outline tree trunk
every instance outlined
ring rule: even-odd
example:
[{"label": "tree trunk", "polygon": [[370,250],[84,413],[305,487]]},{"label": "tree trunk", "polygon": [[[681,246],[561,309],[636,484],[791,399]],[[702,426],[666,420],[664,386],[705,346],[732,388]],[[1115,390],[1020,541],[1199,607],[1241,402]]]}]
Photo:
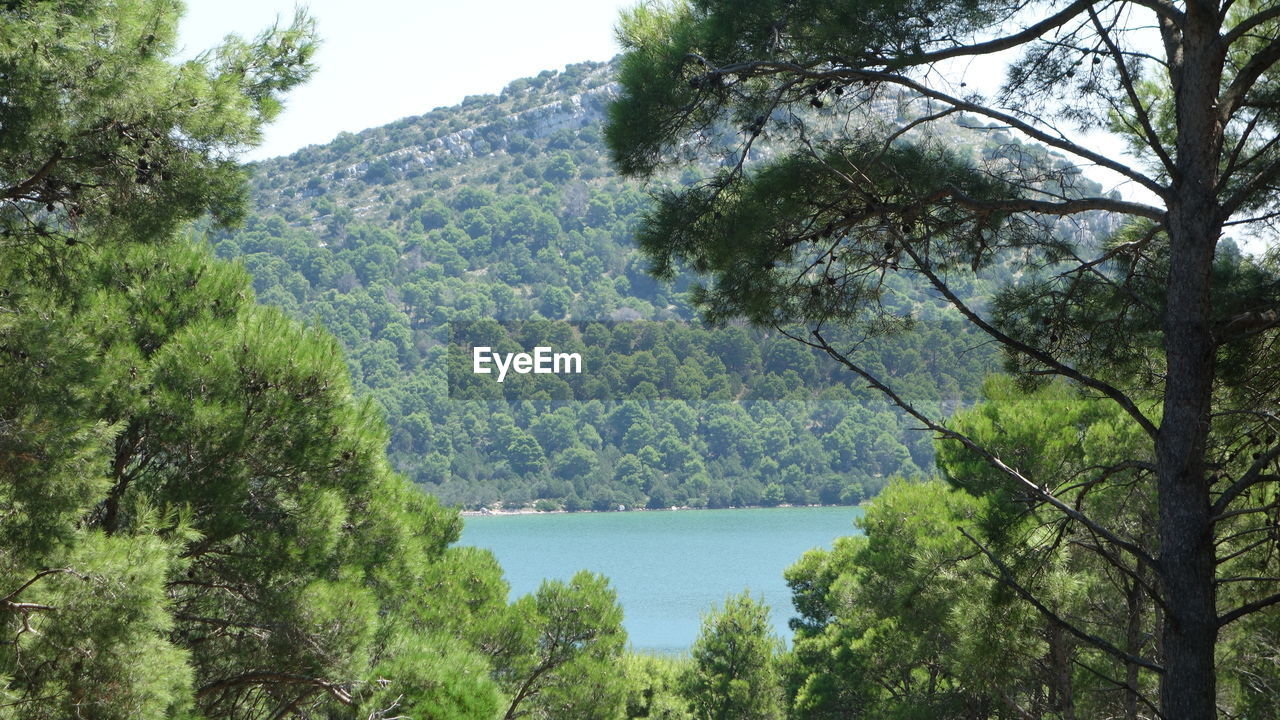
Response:
[{"label": "tree trunk", "polygon": [[1051,622],[1048,627],[1049,663],[1051,676],[1050,681],[1049,706],[1061,720],[1075,720],[1072,665],[1072,651],[1071,644],[1061,626]]},{"label": "tree trunk", "polygon": [[[1126,615],[1127,619],[1125,649],[1131,656],[1140,657],[1142,653],[1142,631],[1143,587],[1138,581],[1129,582],[1126,594]],[[1124,720],[1138,720],[1141,681],[1140,668],[1136,663],[1127,662],[1125,681],[1127,688],[1124,699]],[[1136,570],[1139,580],[1145,575],[1140,565]]]},{"label": "tree trunk", "polygon": [[[1169,316],[1166,323],[1168,374],[1164,402],[1164,413],[1157,443],[1161,582],[1168,609],[1163,630],[1165,665],[1161,694],[1164,716],[1186,720],[1214,718],[1215,675],[1213,657],[1217,634],[1214,551],[1204,456],[1208,419],[1209,393],[1213,372],[1212,354],[1207,330],[1177,310],[1181,307],[1196,306],[1197,285],[1208,285],[1189,277],[1183,282],[1171,283]],[[1200,255],[1185,247],[1170,254],[1174,267],[1200,259]],[[1171,281],[1180,273],[1171,272]]]},{"label": "tree trunk", "polygon": [[1210,270],[1222,225],[1216,191],[1222,134],[1216,107],[1223,62],[1216,9],[1201,0],[1188,1],[1180,62],[1173,68],[1178,129],[1176,175],[1169,204],[1168,227],[1170,243],[1166,314],[1163,323],[1167,373],[1161,423],[1157,439],[1159,574],[1168,609],[1162,632],[1165,671],[1160,685],[1163,717],[1180,720],[1209,720],[1216,716],[1214,651],[1218,630],[1216,610],[1215,559],[1205,456],[1209,428],[1215,353],[1211,324]]}]

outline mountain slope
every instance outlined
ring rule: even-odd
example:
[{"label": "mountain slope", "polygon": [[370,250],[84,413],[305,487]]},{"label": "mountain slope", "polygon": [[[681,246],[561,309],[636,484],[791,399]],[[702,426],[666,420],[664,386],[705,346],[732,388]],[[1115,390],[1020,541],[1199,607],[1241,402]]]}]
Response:
[{"label": "mountain slope", "polygon": [[[255,166],[253,188],[256,211],[241,230],[210,237],[220,255],[240,258],[253,274],[259,299],[325,325],[342,340],[361,391],[384,407],[394,431],[390,451],[399,469],[447,502],[478,506],[497,502],[567,508],[856,502],[877,491],[891,473],[919,474],[932,465],[931,441],[828,360],[777,334],[740,328],[703,329],[683,297],[688,278],[664,286],[650,278],[629,237],[648,202],[646,189],[619,179],[609,168],[600,136],[605,109],[616,91],[609,64],[587,63],[513,82],[498,96],[469,97],[460,105],[351,135]],[[505,342],[537,342],[516,320],[548,319],[577,325],[537,326],[595,350],[611,364],[589,396],[551,389],[510,400],[460,400],[451,396],[446,359],[451,327],[488,318],[509,322],[491,329]],[[918,403],[945,411],[971,401],[995,360],[938,301],[890,276],[886,304],[919,326],[913,333],[868,341],[861,351],[869,366],[891,379]],[[977,136],[956,126],[955,141],[975,154],[1007,151],[997,131]],[[694,183],[711,167],[656,183]],[[732,147],[732,132],[706,139]],[[974,298],[986,294],[981,280],[966,290]],[[876,111],[892,115],[892,100],[884,100]]]}]

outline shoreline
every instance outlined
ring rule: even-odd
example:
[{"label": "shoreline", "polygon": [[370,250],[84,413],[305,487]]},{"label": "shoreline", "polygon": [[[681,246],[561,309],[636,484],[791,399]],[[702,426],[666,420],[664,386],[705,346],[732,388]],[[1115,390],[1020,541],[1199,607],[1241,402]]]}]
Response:
[{"label": "shoreline", "polygon": [[542,511],[529,507],[506,509],[460,510],[460,517],[486,517],[532,515],[588,514],[658,512],[671,512],[725,510],[802,508],[831,508],[844,507],[853,508],[862,507],[863,503],[854,505],[844,505],[834,504],[830,505],[818,504],[802,505],[782,504],[774,506],[753,505],[749,506],[732,506],[720,508],[696,507],[684,506],[654,509],[641,507],[629,508],[622,510],[582,510],[570,511],[561,509]]}]

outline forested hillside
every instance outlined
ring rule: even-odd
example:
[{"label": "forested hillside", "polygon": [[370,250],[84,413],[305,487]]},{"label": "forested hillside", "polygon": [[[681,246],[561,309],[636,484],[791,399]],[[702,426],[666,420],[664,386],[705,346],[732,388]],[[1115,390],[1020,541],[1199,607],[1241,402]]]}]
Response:
[{"label": "forested hillside", "polygon": [[[605,107],[617,92],[610,65],[586,63],[512,82],[499,96],[469,97],[463,102],[257,165],[252,186],[256,212],[240,230],[210,235],[220,257],[240,259],[252,274],[259,300],[328,327],[345,345],[358,390],[383,405],[392,428],[390,453],[397,468],[448,503],[474,507],[495,502],[571,509],[857,502],[877,492],[890,474],[914,475],[932,468],[932,440],[828,359],[775,332],[701,326],[684,298],[689,282],[658,283],[633,247],[632,233],[649,205],[648,191],[698,182],[716,168],[700,164],[647,190],[619,178],[609,167],[601,138]],[[575,343],[625,358],[592,397],[567,401],[551,392],[518,402],[456,403],[449,397],[445,356],[450,326],[486,318],[573,320]],[[912,393],[914,401],[945,413],[972,401],[983,376],[994,367],[994,355],[935,299],[890,276],[885,303],[920,332],[866,339],[859,356]],[[1036,147],[1013,144],[999,129],[977,134],[956,124],[948,141],[981,157],[1004,156],[1054,169],[1056,160]],[[890,97],[874,104],[881,121],[898,121],[899,106]],[[729,149],[737,136],[729,130],[705,140]],[[631,321],[661,322],[661,332],[627,329]],[[987,284],[980,280],[963,290],[976,298]],[[600,320],[593,337],[580,332]],[[755,154],[769,156],[764,142]]]}]

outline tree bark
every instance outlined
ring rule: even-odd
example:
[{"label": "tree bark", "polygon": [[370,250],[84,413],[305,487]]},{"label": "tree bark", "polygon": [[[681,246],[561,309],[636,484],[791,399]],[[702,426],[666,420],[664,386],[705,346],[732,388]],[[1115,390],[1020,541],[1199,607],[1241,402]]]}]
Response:
[{"label": "tree bark", "polygon": [[1214,253],[1223,225],[1215,192],[1222,141],[1217,102],[1224,57],[1216,8],[1203,0],[1188,1],[1180,64],[1173,66],[1177,122],[1177,170],[1169,205],[1168,228],[1170,245],[1166,311],[1163,324],[1167,374],[1163,402],[1163,414],[1157,440],[1159,571],[1168,609],[1162,631],[1165,671],[1160,685],[1163,717],[1181,720],[1209,720],[1216,716],[1214,651],[1218,632],[1216,608],[1215,560],[1205,455],[1209,430],[1215,354],[1212,331],[1210,278]]},{"label": "tree bark", "polygon": [[[1125,649],[1130,655],[1139,656],[1142,651],[1142,631],[1143,587],[1137,580],[1128,584],[1126,595],[1126,616],[1127,620]],[[1136,663],[1127,662],[1125,679],[1126,689],[1124,701],[1124,720],[1139,720],[1138,707],[1141,683],[1140,668]],[[1136,569],[1138,577],[1142,578],[1144,574],[1144,567],[1140,566]]]},{"label": "tree bark", "polygon": [[1048,624],[1049,663],[1051,676],[1050,680],[1049,707],[1063,720],[1075,720],[1072,668],[1072,647],[1061,626],[1055,623]]}]

